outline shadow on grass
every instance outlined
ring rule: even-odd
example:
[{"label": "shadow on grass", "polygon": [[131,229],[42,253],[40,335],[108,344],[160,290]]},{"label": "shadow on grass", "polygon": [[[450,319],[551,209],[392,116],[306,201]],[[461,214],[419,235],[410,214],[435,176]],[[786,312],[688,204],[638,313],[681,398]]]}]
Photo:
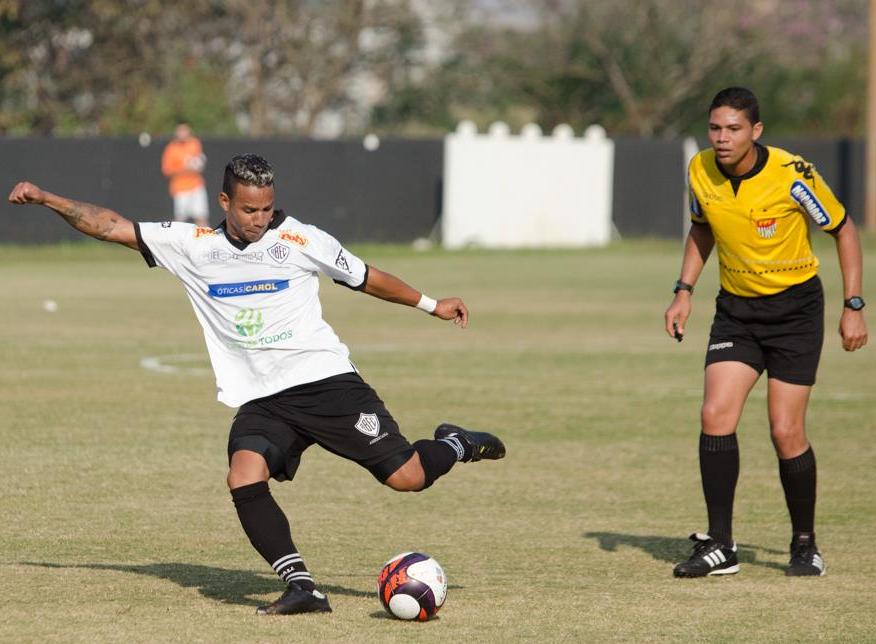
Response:
[{"label": "shadow on grass", "polygon": [[[586,532],[583,537],[598,540],[600,549],[610,552],[616,552],[619,546],[626,546],[639,549],[647,553],[657,560],[673,564],[679,563],[690,556],[692,543],[689,539],[647,535],[638,535],[608,532]],[[770,561],[758,560],[758,553],[769,555],[787,555],[787,552],[754,545],[737,543],[738,550],[737,555],[740,563],[758,566],[778,570],[785,570],[783,565]]]},{"label": "shadow on grass", "polygon": [[[21,562],[25,565],[61,569],[82,569],[115,571],[149,576],[170,581],[184,588],[197,588],[202,596],[222,603],[249,606],[263,605],[266,601],[254,599],[252,595],[279,594],[283,589],[283,585],[277,578],[250,571],[181,563],[164,563],[137,565],[87,563],[83,564],[66,564],[43,562]],[[319,588],[328,594],[344,595],[358,597],[373,597],[375,593],[334,585],[323,585]]]}]

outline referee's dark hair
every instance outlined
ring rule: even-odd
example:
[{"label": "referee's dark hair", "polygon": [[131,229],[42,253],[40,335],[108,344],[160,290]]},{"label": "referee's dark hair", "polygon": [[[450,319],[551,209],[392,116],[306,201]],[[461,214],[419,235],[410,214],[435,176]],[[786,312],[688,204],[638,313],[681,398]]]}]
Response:
[{"label": "referee's dark hair", "polygon": [[250,186],[264,187],[273,185],[274,177],[272,166],[263,158],[254,154],[235,155],[225,167],[222,191],[232,198],[234,186],[239,183]]},{"label": "referee's dark hair", "polygon": [[741,87],[728,87],[718,92],[713,99],[708,111],[710,115],[714,109],[721,107],[727,106],[739,111],[744,111],[749,121],[753,124],[760,122],[759,105],[757,98],[751,90]]}]

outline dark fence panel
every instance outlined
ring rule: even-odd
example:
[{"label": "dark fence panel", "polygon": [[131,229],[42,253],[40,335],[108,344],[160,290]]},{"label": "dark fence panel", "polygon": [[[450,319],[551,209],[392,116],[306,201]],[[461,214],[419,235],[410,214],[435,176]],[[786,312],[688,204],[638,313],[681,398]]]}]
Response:
[{"label": "dark fence panel", "polygon": [[[386,139],[375,152],[366,150],[359,142],[347,141],[205,139],[204,146],[209,161],[205,173],[211,206],[211,219],[215,225],[223,218],[216,202],[226,161],[236,154],[253,151],[266,157],[276,169],[277,206],[303,221],[320,226],[345,242],[407,242],[430,234],[440,214],[443,165],[443,141]],[[159,164],[165,140],[142,147],[133,139],[0,139],[0,242],[40,243],[79,239],[81,235],[48,212],[11,206],[4,197],[17,180],[29,179],[54,192],[80,200],[105,205],[136,221],[171,219],[172,205]],[[681,141],[616,138],[613,187],[613,221],[621,236],[681,237],[684,225],[685,168]],[[864,145],[863,141],[764,138],[764,142],[801,155],[813,162],[856,221],[861,221],[864,201]]]},{"label": "dark fence panel", "polygon": [[685,166],[681,141],[663,141],[647,139],[622,139],[615,139],[615,154],[612,205],[614,224],[621,237],[651,236],[664,237],[680,237],[683,232],[684,218]]},{"label": "dark fence panel", "polygon": [[[377,150],[367,151],[359,142],[294,140],[268,141],[204,139],[204,150],[209,159],[205,174],[214,225],[223,219],[215,199],[220,191],[225,163],[234,155],[249,151],[263,155],[274,166],[278,208],[301,220],[322,227],[346,243],[367,241],[404,242],[429,235],[440,213],[441,180],[443,169],[443,142],[439,140],[383,140]],[[142,148],[134,139],[4,139],[0,143],[0,190],[5,191],[0,206],[0,242],[40,243],[79,238],[79,234],[51,213],[11,206],[4,197],[17,180],[28,179],[55,193],[109,207],[136,221],[172,219],[172,204],[164,177],[160,174],[160,158],[166,139]]]}]

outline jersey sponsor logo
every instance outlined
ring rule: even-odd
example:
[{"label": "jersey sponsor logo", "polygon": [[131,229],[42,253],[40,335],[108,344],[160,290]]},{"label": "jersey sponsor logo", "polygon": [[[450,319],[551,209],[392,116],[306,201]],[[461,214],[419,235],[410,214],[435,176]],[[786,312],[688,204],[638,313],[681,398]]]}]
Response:
[{"label": "jersey sponsor logo", "polygon": [[270,294],[289,288],[289,280],[256,280],[258,281],[222,284],[213,284],[209,285],[209,295],[217,298],[234,297],[261,294]]},{"label": "jersey sponsor logo", "polygon": [[764,219],[755,221],[758,235],[765,239],[770,239],[775,235],[777,228],[777,219]]},{"label": "jersey sponsor logo", "polygon": [[277,242],[267,250],[267,253],[278,263],[282,264],[288,257],[290,252],[289,247],[284,244]]},{"label": "jersey sponsor logo", "polygon": [[338,255],[335,261],[335,265],[339,268],[347,272],[347,273],[351,273],[350,267],[346,257],[343,250],[341,250]]},{"label": "jersey sponsor logo", "polygon": [[235,316],[234,320],[235,328],[238,334],[245,337],[251,337],[256,335],[260,332],[264,325],[264,320],[262,312],[257,309],[241,309]]},{"label": "jersey sponsor logo", "polygon": [[293,233],[286,231],[282,231],[277,235],[280,239],[291,242],[303,247],[308,244],[308,239],[297,233]]},{"label": "jersey sponsor logo", "polygon": [[782,165],[782,167],[788,167],[793,165],[795,171],[806,179],[812,181],[814,186],[814,178],[813,165],[805,162],[801,159],[795,159]]},{"label": "jersey sponsor logo", "polygon": [[735,344],[731,341],[727,341],[729,342],[724,342],[712,344],[708,346],[708,351],[728,349],[733,347]]},{"label": "jersey sponsor logo", "polygon": [[264,251],[253,251],[241,253],[236,253],[220,249],[213,249],[206,252],[203,257],[207,262],[216,263],[223,263],[229,261],[240,261],[254,263],[262,263],[264,260]]},{"label": "jersey sponsor logo", "polygon": [[204,237],[216,236],[215,230],[205,227],[195,227],[193,235],[195,239],[198,239]]},{"label": "jersey sponsor logo", "polygon": [[691,190],[689,194],[690,200],[690,211],[693,216],[700,218],[702,218],[702,211],[700,205],[694,192]]},{"label": "jersey sponsor logo", "polygon": [[807,213],[818,226],[823,227],[830,225],[831,221],[830,216],[814,194],[802,180],[796,180],[792,185],[790,191],[791,196]]},{"label": "jersey sponsor logo", "polygon": [[375,414],[360,413],[359,419],[355,424],[356,429],[365,435],[374,437],[378,436],[380,429],[380,424],[378,416]]}]

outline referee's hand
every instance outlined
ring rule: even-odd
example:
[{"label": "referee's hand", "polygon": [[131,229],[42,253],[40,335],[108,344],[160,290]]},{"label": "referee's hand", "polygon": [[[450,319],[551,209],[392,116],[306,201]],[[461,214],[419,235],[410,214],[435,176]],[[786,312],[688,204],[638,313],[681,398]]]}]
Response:
[{"label": "referee's hand", "polygon": [[680,342],[684,335],[686,322],[690,315],[692,308],[690,291],[679,290],[664,315],[665,329],[668,335]]},{"label": "referee's hand", "polygon": [[863,315],[863,311],[856,311],[848,308],[844,308],[840,321],[839,330],[842,340],[842,344],[844,349],[849,352],[857,350],[863,347],[867,344],[868,338],[866,323]]}]

